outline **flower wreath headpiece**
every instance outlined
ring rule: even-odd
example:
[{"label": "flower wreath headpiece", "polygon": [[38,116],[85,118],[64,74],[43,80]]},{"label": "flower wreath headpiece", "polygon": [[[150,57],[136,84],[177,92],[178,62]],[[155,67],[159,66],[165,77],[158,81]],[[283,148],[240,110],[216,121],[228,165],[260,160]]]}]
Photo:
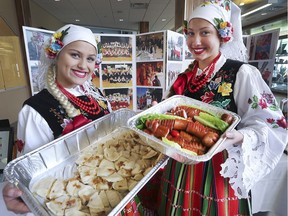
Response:
[{"label": "flower wreath headpiece", "polygon": [[46,55],[49,59],[55,59],[59,51],[63,48],[64,44],[63,41],[64,37],[68,34],[68,30],[71,28],[69,26],[67,29],[63,30],[60,32],[55,32],[52,37],[51,37],[49,42],[45,49]]},{"label": "flower wreath headpiece", "polygon": [[221,38],[222,38],[224,43],[231,41],[231,40],[233,37],[233,28],[231,23],[227,21],[225,21],[221,18],[222,19],[216,18],[214,18],[214,22],[218,31],[219,34]]}]

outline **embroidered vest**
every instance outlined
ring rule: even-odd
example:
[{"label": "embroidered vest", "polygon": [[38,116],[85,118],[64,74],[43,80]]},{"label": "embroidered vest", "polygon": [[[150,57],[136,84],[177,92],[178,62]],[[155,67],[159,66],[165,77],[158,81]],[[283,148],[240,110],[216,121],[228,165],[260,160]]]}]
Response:
[{"label": "embroidered vest", "polygon": [[[237,112],[237,108],[235,103],[233,94],[234,86],[236,80],[236,76],[239,69],[242,66],[243,62],[227,59],[226,63],[223,65],[210,82],[207,83],[195,93],[192,93],[186,88],[183,94],[184,95],[201,101],[236,113]],[[188,83],[189,86],[189,80]]]},{"label": "embroidered vest", "polygon": [[[49,93],[47,89],[44,89],[24,102],[24,106],[26,104],[30,106],[36,110],[46,121],[53,132],[54,138],[58,138],[62,134],[63,130],[62,124],[64,123],[64,119],[70,119],[67,114],[65,110],[57,100]],[[91,120],[95,120],[109,113],[108,108],[104,109],[104,108],[100,106],[101,110],[97,115],[92,115],[81,111],[81,113],[89,119]],[[90,100],[85,96],[80,96],[81,99],[86,101]],[[105,104],[107,105],[107,103],[105,100]]]}]

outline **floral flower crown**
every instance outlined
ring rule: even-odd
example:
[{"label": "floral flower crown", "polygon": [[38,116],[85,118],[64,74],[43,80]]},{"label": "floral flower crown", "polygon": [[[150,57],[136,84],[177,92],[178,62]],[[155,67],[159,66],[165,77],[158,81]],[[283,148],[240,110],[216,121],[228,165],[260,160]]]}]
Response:
[{"label": "floral flower crown", "polygon": [[214,22],[218,31],[218,32],[220,36],[223,40],[224,43],[226,43],[232,40],[233,36],[233,28],[231,23],[227,21],[225,21],[221,18],[222,19],[216,18],[214,18]]},{"label": "floral flower crown", "polygon": [[49,59],[55,59],[57,55],[58,52],[62,49],[64,45],[63,41],[64,37],[68,34],[68,30],[71,28],[69,26],[67,29],[63,30],[60,32],[55,32],[51,38],[50,39],[49,43],[46,47],[45,49],[46,55]]}]

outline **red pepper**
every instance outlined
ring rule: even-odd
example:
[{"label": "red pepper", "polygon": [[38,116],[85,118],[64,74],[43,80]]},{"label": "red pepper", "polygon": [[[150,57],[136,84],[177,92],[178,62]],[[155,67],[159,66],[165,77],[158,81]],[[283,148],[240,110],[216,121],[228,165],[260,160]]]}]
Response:
[{"label": "red pepper", "polygon": [[170,134],[174,137],[177,137],[181,134],[176,130],[171,130]]}]

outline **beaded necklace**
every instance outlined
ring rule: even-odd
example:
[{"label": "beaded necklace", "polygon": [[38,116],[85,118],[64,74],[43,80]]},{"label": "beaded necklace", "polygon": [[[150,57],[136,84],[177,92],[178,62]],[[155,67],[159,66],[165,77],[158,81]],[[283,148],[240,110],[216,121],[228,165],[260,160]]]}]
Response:
[{"label": "beaded necklace", "polygon": [[75,96],[69,92],[61,85],[56,81],[56,84],[62,93],[67,97],[69,101],[78,107],[82,110],[92,115],[98,115],[101,110],[99,105],[97,101],[90,95],[85,95],[88,97],[89,101],[85,101]]},{"label": "beaded necklace", "polygon": [[[195,63],[191,72],[192,73],[191,77],[190,82],[188,85],[188,89],[191,93],[195,93],[196,92],[205,85],[208,80],[211,76],[215,68],[216,63],[220,57],[221,55],[220,51],[219,53],[213,60],[209,65],[209,66],[204,69],[202,73],[202,74],[197,77],[197,73],[199,65],[198,61],[195,61]],[[207,72],[208,70],[208,74]]]}]

